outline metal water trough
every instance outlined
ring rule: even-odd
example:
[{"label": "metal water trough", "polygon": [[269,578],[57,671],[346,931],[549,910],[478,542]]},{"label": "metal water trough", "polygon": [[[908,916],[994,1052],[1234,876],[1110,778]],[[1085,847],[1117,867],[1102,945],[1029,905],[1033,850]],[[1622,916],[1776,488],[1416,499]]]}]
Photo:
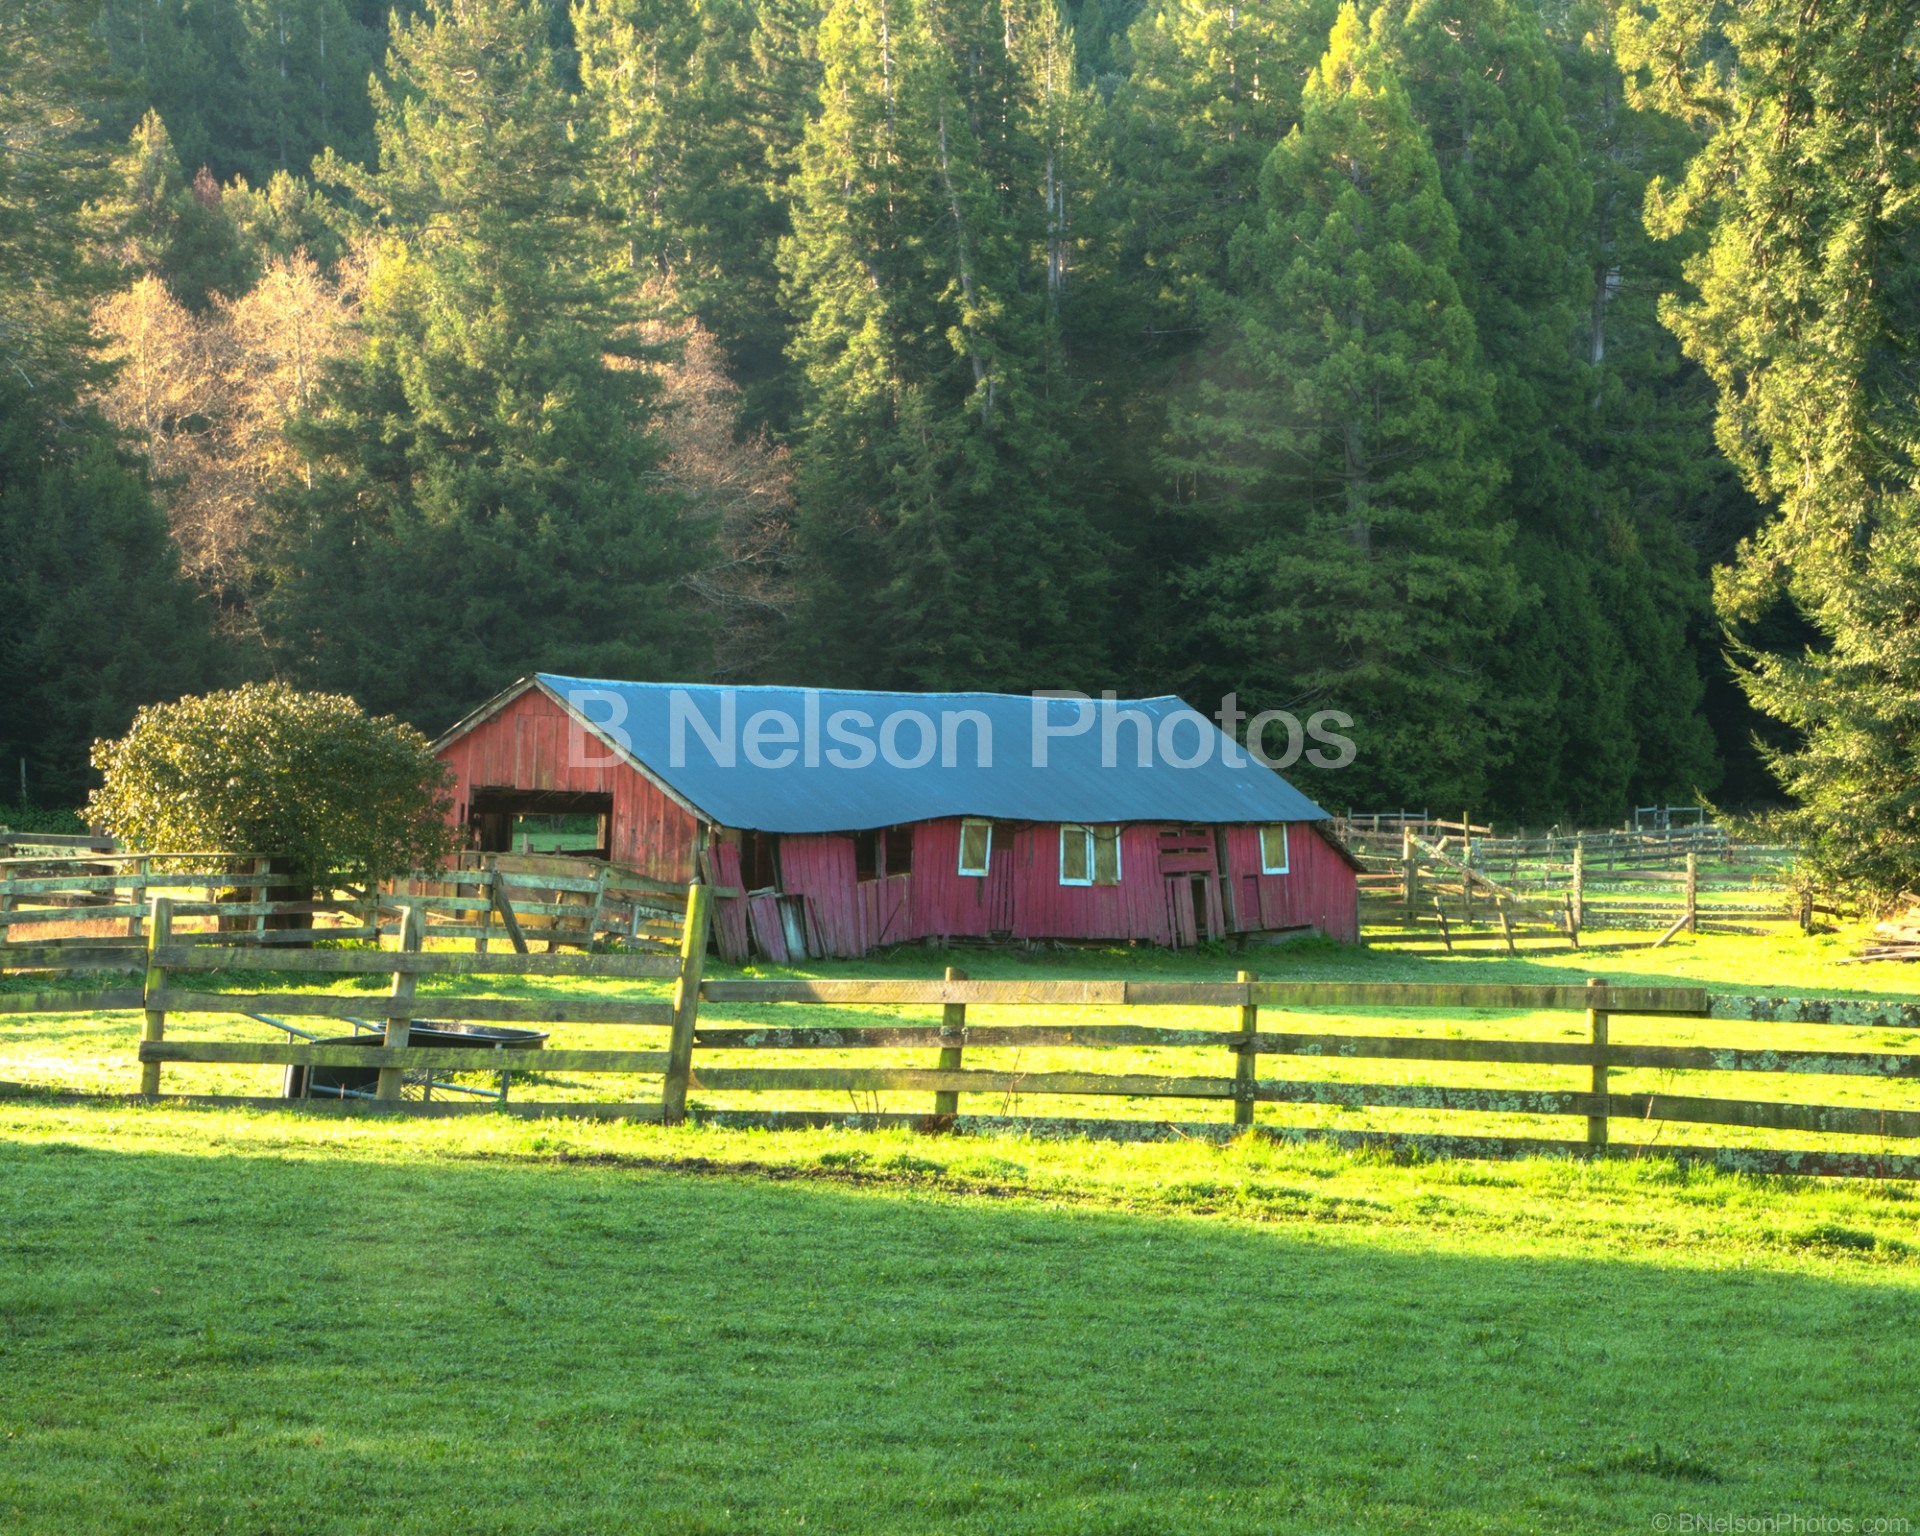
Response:
[{"label": "metal water trough", "polygon": [[[493,1047],[501,1052],[540,1050],[549,1037],[546,1032],[457,1022],[416,1020],[410,1026],[408,1047]],[[379,1076],[378,1067],[290,1066],[286,1068],[283,1084],[283,1098],[374,1098]],[[316,1045],[383,1049],[385,1036],[378,1031],[314,1040]],[[431,1082],[429,1086],[504,1098],[504,1080],[500,1093],[467,1089],[445,1082]]]}]

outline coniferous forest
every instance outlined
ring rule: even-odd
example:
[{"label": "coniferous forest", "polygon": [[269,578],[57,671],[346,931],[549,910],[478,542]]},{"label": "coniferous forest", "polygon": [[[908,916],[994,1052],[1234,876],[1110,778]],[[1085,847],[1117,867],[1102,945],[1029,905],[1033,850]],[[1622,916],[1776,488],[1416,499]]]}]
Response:
[{"label": "coniferous forest", "polygon": [[527,671],[910,689],[1104,689],[1353,717],[1359,759],[1337,775],[1292,771],[1332,808],[1411,805],[1593,823],[1661,799],[1824,806],[1896,843],[1916,804],[1919,582],[1915,4],[1806,9],[1769,0],[1393,0],[1372,10],[1320,0],[634,0],[15,0],[0,22],[0,759],[43,804],[77,804],[92,738],[123,730],[137,705],[255,676],[341,691],[434,732]]}]

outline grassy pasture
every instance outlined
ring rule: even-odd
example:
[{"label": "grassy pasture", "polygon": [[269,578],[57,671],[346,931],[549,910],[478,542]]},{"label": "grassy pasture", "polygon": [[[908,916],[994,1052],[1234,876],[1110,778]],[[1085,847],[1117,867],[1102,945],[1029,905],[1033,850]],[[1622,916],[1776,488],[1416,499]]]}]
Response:
[{"label": "grassy pasture", "polygon": [[[1749,1178],[1652,1162],[1401,1165],[1317,1146],[1063,1143],[831,1131],[767,1133],[483,1117],[424,1122],[25,1098],[0,1101],[0,1532],[1208,1532],[1646,1530],[1686,1514],[1920,1523],[1912,1384],[1920,1370],[1920,1188]],[[1353,979],[1699,981],[1728,991],[1887,998],[1906,991],[1900,968],[1835,966],[1843,943],[1706,940],[1664,951],[1443,960],[1305,948],[1261,957],[1262,974]],[[0,1078],[119,1091],[133,1086],[134,1018],[0,1018]],[[973,975],[1230,975],[1232,959],[1116,954],[964,957]],[[169,1069],[170,1085],[259,1090],[265,1069]],[[833,968],[833,974],[926,975],[944,958],[911,952]],[[1453,1025],[1521,1035],[1580,1021],[1507,1016]],[[1856,1031],[1767,1029],[1769,1043],[1837,1045]],[[612,1097],[614,1084],[584,1075],[538,1093]],[[1342,1017],[1339,1024],[1383,1032],[1410,1019]],[[1100,1103],[1101,1113],[1166,1114],[1165,1106]],[[834,1009],[760,1010],[818,1024]],[[1853,1080],[1797,1077],[1825,1097]]]}]

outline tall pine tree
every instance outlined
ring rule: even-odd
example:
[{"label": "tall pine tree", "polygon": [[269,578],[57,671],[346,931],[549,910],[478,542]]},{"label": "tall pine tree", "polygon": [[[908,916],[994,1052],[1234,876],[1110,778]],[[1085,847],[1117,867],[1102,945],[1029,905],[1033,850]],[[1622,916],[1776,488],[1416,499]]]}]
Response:
[{"label": "tall pine tree", "polygon": [[1250,708],[1335,709],[1351,715],[1361,756],[1336,781],[1340,796],[1363,802],[1423,793],[1461,804],[1478,802],[1506,744],[1498,732],[1503,712],[1489,665],[1493,646],[1517,607],[1518,587],[1506,553],[1511,531],[1494,510],[1502,470],[1491,444],[1493,386],[1453,275],[1459,236],[1434,159],[1385,51],[1348,6],[1306,91],[1301,123],[1271,155],[1261,175],[1262,219],[1236,239],[1231,290],[1211,303],[1223,338],[1218,371],[1198,382],[1165,465],[1184,500],[1227,527],[1233,548],[1190,576],[1186,592],[1219,650],[1224,676]]},{"label": "tall pine tree", "polygon": [[[1693,292],[1666,305],[1663,316],[1719,388],[1718,440],[1756,494],[1779,508],[1717,582],[1716,602],[1747,656],[1746,686],[1755,703],[1801,735],[1773,759],[1782,782],[1802,803],[1794,821],[1816,874],[1883,901],[1920,888],[1920,508],[1914,423],[1920,408],[1920,272],[1910,258],[1920,224],[1920,52],[1914,45],[1920,6],[1907,2],[1866,8],[1795,7],[1768,0],[1731,10],[1690,0],[1667,0],[1623,29],[1622,55],[1638,68],[1647,99],[1712,134],[1678,185],[1656,184],[1649,195],[1656,231],[1704,233],[1707,244],[1686,265]],[[1782,606],[1798,614],[1816,637],[1805,648],[1763,649],[1756,626]]]},{"label": "tall pine tree", "polygon": [[1376,14],[1377,34],[1405,79],[1416,117],[1427,131],[1460,232],[1459,273],[1495,390],[1493,445],[1508,469],[1499,502],[1515,529],[1514,559],[1532,596],[1496,655],[1514,750],[1494,795],[1524,817],[1572,816],[1611,821],[1639,793],[1711,789],[1716,770],[1712,741],[1697,717],[1701,688],[1688,639],[1704,616],[1705,586],[1668,522],[1635,519],[1617,476],[1622,458],[1594,415],[1601,384],[1586,348],[1596,277],[1591,251],[1592,171],[1564,108],[1560,70],[1536,10],[1512,0],[1398,0]]},{"label": "tall pine tree", "polygon": [[1086,180],[1075,116],[1091,110],[1050,1],[838,0],[821,31],[822,104],[803,146],[785,265],[800,326],[792,354],[803,375],[804,431],[796,441],[798,521],[806,586],[798,665],[831,682],[934,688],[1056,686],[1086,677],[1101,657],[1102,549],[1084,507],[1084,466],[1072,450],[1081,389],[1066,352],[1063,313],[1079,240],[1068,222]]},{"label": "tall pine tree", "polygon": [[785,194],[817,79],[811,25],[815,11],[809,0],[583,0],[572,13],[582,81],[601,150],[596,175],[603,194],[620,219],[630,260],[640,278],[662,278],[722,344],[747,397],[749,420],[788,424],[795,402],[783,362],[793,324],[781,294],[777,247],[789,230]]},{"label": "tall pine tree", "polygon": [[103,63],[88,32],[88,9],[58,0],[26,0],[0,15],[0,552],[0,766],[8,792],[24,773],[29,795],[42,803],[74,805],[82,798],[91,739],[123,730],[137,707],[206,682],[217,666],[205,613],[180,568],[163,516],[110,428],[81,398],[104,378],[87,322],[87,306],[107,275],[87,260],[91,230],[84,204],[110,194],[114,179],[93,127]]},{"label": "tall pine tree", "polygon": [[510,679],[539,668],[636,678],[694,675],[706,653],[679,580],[698,563],[708,534],[653,484],[660,448],[650,432],[643,372],[609,365],[628,317],[602,208],[594,192],[584,110],[562,87],[541,6],[510,0],[462,0],[434,6],[395,34],[390,85],[375,98],[381,161],[375,172],[330,160],[326,173],[372,211],[364,235],[371,262],[363,306],[366,344],[298,434],[304,452],[329,472],[287,495],[278,580],[260,607],[281,665],[315,683],[352,692],[368,707],[437,728]]}]

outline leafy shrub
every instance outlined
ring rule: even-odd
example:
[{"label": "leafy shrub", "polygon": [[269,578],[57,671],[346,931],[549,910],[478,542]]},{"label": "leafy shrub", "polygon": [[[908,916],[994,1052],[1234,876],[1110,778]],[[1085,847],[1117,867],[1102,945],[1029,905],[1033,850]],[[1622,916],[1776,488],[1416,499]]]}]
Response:
[{"label": "leafy shrub", "polygon": [[89,815],[116,837],[149,851],[241,851],[273,855],[298,879],[310,881],[334,872],[376,880],[416,867],[435,867],[448,852],[451,771],[433,757],[427,737],[392,717],[371,718],[348,696],[304,692],[269,682],[143,708],[125,738],[95,742],[91,760],[105,779],[90,801]]},{"label": "leafy shrub", "polygon": [[31,833],[81,836],[87,833],[87,824],[79,813],[72,810],[0,804],[0,829],[18,833]]}]

